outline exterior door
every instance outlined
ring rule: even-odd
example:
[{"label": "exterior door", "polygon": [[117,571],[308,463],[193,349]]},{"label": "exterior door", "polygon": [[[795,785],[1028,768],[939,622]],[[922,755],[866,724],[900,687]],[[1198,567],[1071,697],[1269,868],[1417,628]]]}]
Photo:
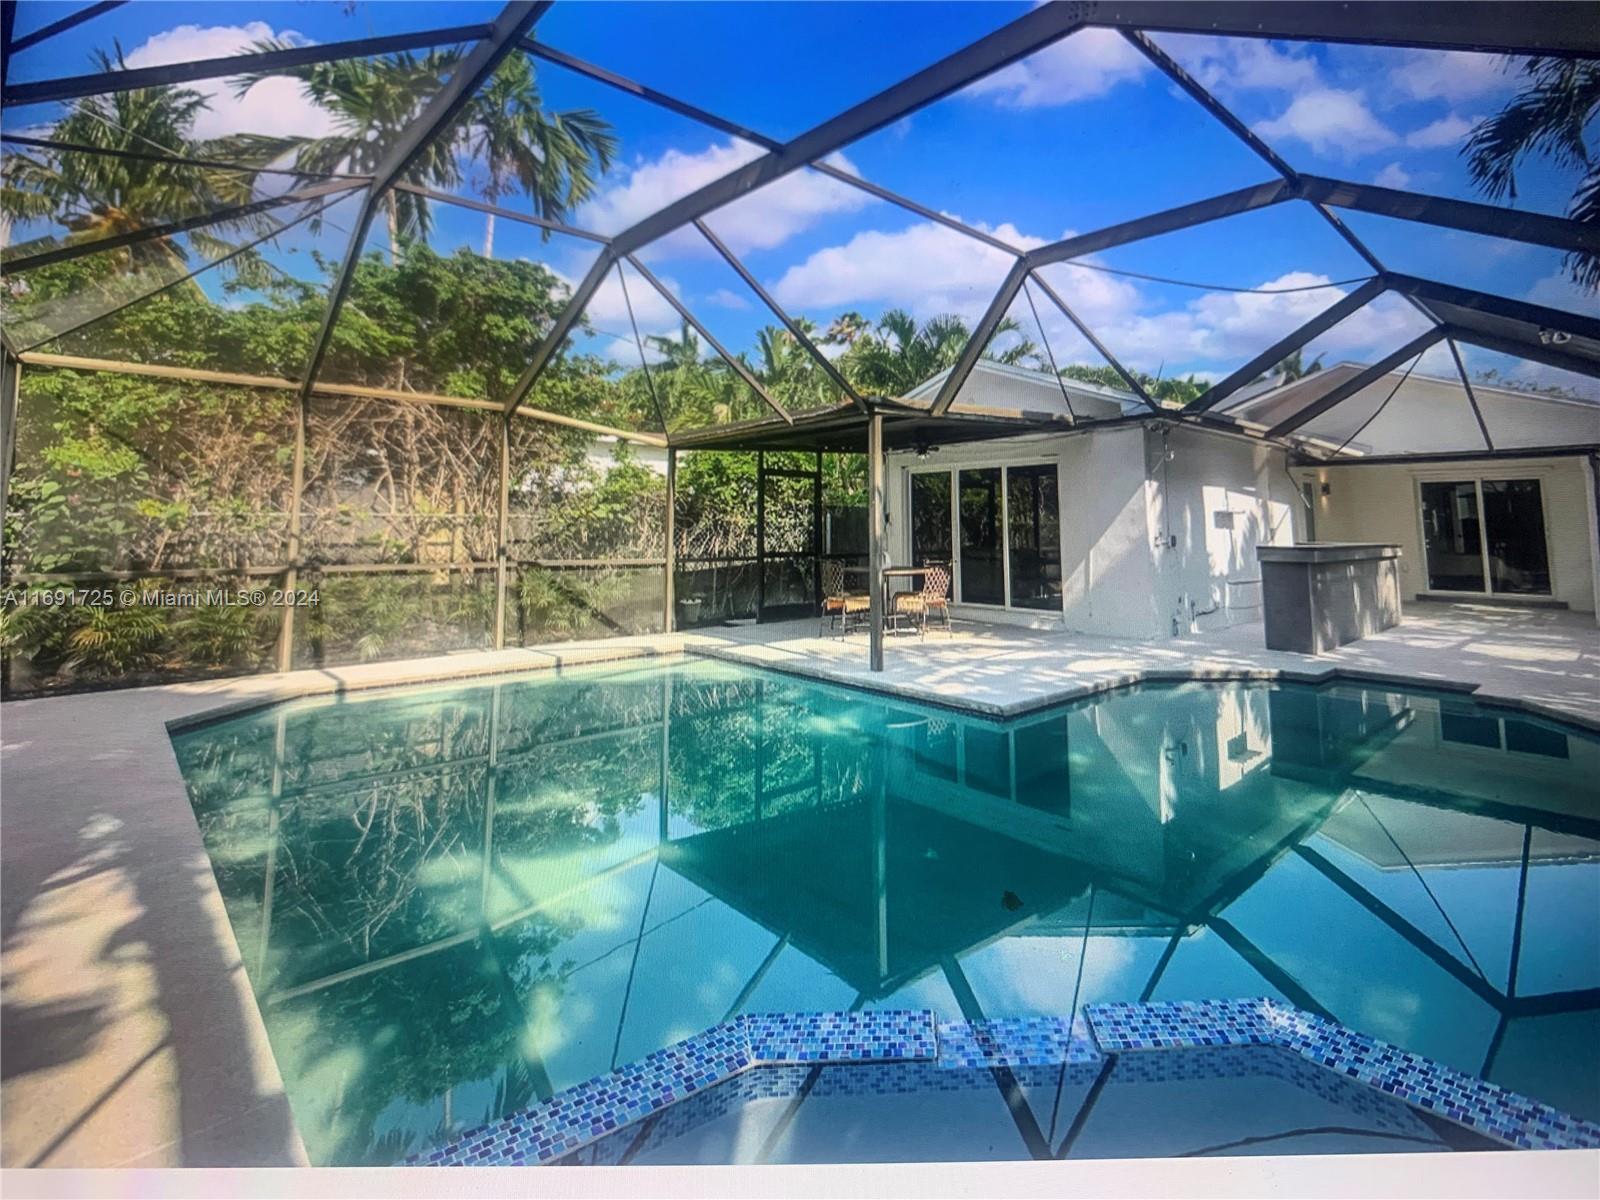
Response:
[{"label": "exterior door", "polygon": [[1551,595],[1552,588],[1541,484],[1539,479],[1421,480],[1418,484],[1428,591],[1512,595]]},{"label": "exterior door", "polygon": [[821,456],[817,455],[815,469],[770,468],[765,453],[758,455],[757,494],[757,622],[764,622],[814,616],[820,608],[819,552],[821,541]]}]

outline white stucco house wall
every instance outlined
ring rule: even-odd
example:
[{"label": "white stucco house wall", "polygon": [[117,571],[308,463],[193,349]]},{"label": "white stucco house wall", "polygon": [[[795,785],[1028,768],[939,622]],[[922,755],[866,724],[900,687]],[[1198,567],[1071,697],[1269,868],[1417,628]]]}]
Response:
[{"label": "white stucco house wall", "polygon": [[[959,527],[951,531],[956,617],[1153,640],[1260,619],[1260,592],[1256,545],[1292,543],[1296,538],[1294,508],[1301,503],[1284,450],[1235,434],[1140,418],[1149,412],[1132,394],[981,360],[957,396],[952,411],[1067,418],[1069,405],[1081,426],[1008,439],[889,453],[886,476],[890,557],[895,563],[913,561],[910,514],[914,478],[943,473],[958,492],[963,472],[999,471],[1002,496],[1010,496],[1013,469],[1054,464],[1058,491],[1060,610],[1056,611],[1013,603],[1010,555],[1005,555],[1002,603],[975,602],[965,581]],[[907,395],[907,403],[930,402],[945,378],[941,373]]]},{"label": "white stucco house wall", "polygon": [[[1296,466],[1291,470],[1306,499],[1304,536],[1326,541],[1383,541],[1402,546],[1401,579],[1404,598],[1477,599],[1520,604],[1552,604],[1593,614],[1600,589],[1600,556],[1597,552],[1596,449],[1600,449],[1600,402],[1475,383],[1471,389],[1483,422],[1481,427],[1459,379],[1405,374],[1398,370],[1369,385],[1298,431],[1325,452],[1344,445],[1339,465]],[[1546,594],[1496,594],[1491,572],[1483,589],[1470,591],[1435,587],[1427,567],[1422,490],[1428,484],[1458,482],[1481,508],[1484,486],[1514,480],[1534,482],[1540,500],[1549,580]],[[1344,363],[1283,386],[1264,391],[1223,408],[1224,414],[1250,427],[1266,428],[1364,368]],[[1396,461],[1392,458],[1427,448],[1429,461]],[[1486,430],[1498,455],[1484,454]]]},{"label": "white stucco house wall", "polygon": [[[1289,385],[1263,388],[1218,413],[1241,428],[1236,432],[1153,417],[1132,394],[981,360],[959,393],[951,411],[1062,420],[1062,431],[1031,432],[1014,438],[894,451],[887,456],[886,497],[890,561],[907,564],[929,556],[930,512],[949,507],[954,613],[960,618],[1155,640],[1261,619],[1257,547],[1315,540],[1398,543],[1405,597],[1555,605],[1593,613],[1597,591],[1595,457],[1584,448],[1600,445],[1600,405],[1486,386],[1473,389],[1497,450],[1540,447],[1526,457],[1490,457],[1459,380],[1389,377],[1358,393],[1301,431],[1308,452],[1346,447],[1339,465],[1292,465],[1290,451],[1252,436],[1362,367],[1346,363]],[[1549,594],[1497,595],[1490,570],[1478,594],[1429,587],[1420,484],[1433,479],[1481,489],[1484,481],[1513,479],[1542,505]],[[1033,596],[1017,597],[1013,554],[976,554],[976,568],[965,561],[958,502],[965,481],[981,527],[986,506],[1004,511],[1016,487],[1037,490],[1037,469],[1055,466],[1058,544],[1045,568],[1060,606],[1041,601],[1036,577]],[[931,403],[945,377],[941,373],[905,397],[908,404]],[[1429,461],[1396,462],[1388,456],[1428,447]],[[913,536],[913,503],[922,506],[921,533]],[[1462,443],[1454,455],[1437,457],[1442,444]]]}]

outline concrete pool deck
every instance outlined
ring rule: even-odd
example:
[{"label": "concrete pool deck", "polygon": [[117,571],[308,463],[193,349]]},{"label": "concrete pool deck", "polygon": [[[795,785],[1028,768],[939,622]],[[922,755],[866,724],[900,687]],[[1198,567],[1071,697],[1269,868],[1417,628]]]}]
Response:
[{"label": "concrete pool deck", "polygon": [[954,633],[896,634],[887,639],[883,673],[868,671],[866,635],[820,636],[814,620],[720,629],[688,638],[694,652],[1005,717],[1137,682],[1202,678],[1323,681],[1338,677],[1468,691],[1478,700],[1522,709],[1600,730],[1600,631],[1592,614],[1555,609],[1419,602],[1408,607],[1401,625],[1319,656],[1266,650],[1259,622],[1186,638],[1152,642],[956,621]]},{"label": "concrete pool deck", "polygon": [[1416,685],[1475,689],[1478,697],[1600,727],[1600,633],[1588,613],[1419,603],[1397,628],[1319,658],[1261,650],[1259,625],[1191,639],[1144,643],[1015,628],[958,624],[955,635],[890,639],[887,672],[869,675],[864,637],[818,638],[814,621],[493,652],[14,702],[0,706],[0,801],[4,806],[4,838],[0,842],[4,1075],[0,1159],[6,1167],[298,1165],[305,1156],[167,736],[171,724],[305,695],[694,652],[996,713],[1018,712],[1142,679],[1210,677],[1324,679],[1337,672]]}]

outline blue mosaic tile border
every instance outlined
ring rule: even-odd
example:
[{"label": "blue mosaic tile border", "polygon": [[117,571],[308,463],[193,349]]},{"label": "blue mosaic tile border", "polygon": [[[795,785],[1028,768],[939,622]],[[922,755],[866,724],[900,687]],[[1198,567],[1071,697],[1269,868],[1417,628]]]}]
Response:
[{"label": "blue mosaic tile border", "polygon": [[612,1072],[572,1087],[518,1114],[476,1129],[446,1144],[404,1160],[407,1165],[532,1165],[552,1161],[630,1124],[735,1077],[752,1065],[933,1061],[938,1053],[935,1014],[924,1009],[856,1012],[754,1014],[739,1017]]},{"label": "blue mosaic tile border", "polygon": [[1065,1019],[1054,1017],[994,1019],[977,1022],[940,1022],[938,1026],[938,1066],[943,1069],[954,1069],[1001,1066],[1013,1067],[1046,1065],[1098,1063],[1103,1058],[1082,1016],[1070,1025]]},{"label": "blue mosaic tile border", "polygon": [[[818,1081],[819,1086],[873,1093],[967,1085],[960,1072],[1000,1066],[1024,1070],[1048,1067],[1097,1068],[1105,1054],[1131,1054],[1123,1063],[1139,1072],[1140,1051],[1271,1046],[1290,1052],[1333,1088],[1362,1085],[1512,1146],[1537,1149],[1600,1147],[1600,1126],[1270,999],[1091,1005],[1071,1024],[1061,1017],[939,1022],[928,1010],[755,1014],[739,1017],[603,1076],[584,1082],[526,1110],[405,1160],[412,1165],[535,1165],[570,1155],[654,1114],[675,1108],[658,1132],[664,1136],[683,1121],[758,1094],[782,1094],[815,1066],[851,1073]],[[1272,1074],[1290,1069],[1262,1062],[1249,1069]],[[864,1070],[862,1064],[882,1064],[879,1071]]]},{"label": "blue mosaic tile border", "polygon": [[925,1010],[879,1010],[859,1012],[787,1013],[753,1014],[737,1018],[748,1037],[751,1060],[764,1063],[823,1063],[933,1059],[938,1053],[934,1014]]},{"label": "blue mosaic tile border", "polygon": [[483,1127],[445,1145],[404,1160],[410,1165],[532,1165],[549,1161],[737,1074],[751,1063],[743,1028],[731,1022],[651,1054],[608,1074],[572,1087],[514,1116]]},{"label": "blue mosaic tile border", "polygon": [[1107,1052],[1132,1052],[1202,1046],[1275,1045],[1293,1051],[1309,1061],[1503,1143],[1526,1149],[1600,1148],[1600,1124],[1573,1117],[1501,1087],[1281,1003],[1266,998],[1234,1001],[1090,1005],[1086,1011],[1096,1039]]}]

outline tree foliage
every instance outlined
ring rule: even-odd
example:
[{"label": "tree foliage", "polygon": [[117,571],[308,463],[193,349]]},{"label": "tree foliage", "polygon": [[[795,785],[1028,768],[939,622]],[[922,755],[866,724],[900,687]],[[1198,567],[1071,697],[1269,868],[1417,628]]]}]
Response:
[{"label": "tree foliage", "polygon": [[[1480,121],[1461,148],[1473,180],[1492,200],[1517,200],[1516,170],[1528,157],[1540,157],[1578,176],[1566,215],[1585,225],[1600,224],[1600,166],[1589,146],[1590,129],[1600,108],[1600,61],[1533,56],[1522,62],[1522,86],[1500,111]],[[1575,282],[1592,292],[1600,287],[1600,253],[1584,249],[1569,252],[1565,259],[1566,271]]]}]

